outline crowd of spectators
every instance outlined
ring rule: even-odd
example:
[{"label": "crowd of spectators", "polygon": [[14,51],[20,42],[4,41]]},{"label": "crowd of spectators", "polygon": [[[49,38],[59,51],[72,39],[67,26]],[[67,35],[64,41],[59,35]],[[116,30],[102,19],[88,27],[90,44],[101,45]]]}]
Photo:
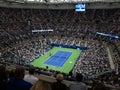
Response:
[{"label": "crowd of spectators", "polygon": [[[65,76],[63,74],[59,73],[55,75],[56,77],[50,79],[54,79],[55,81],[53,83],[46,80],[42,80],[35,76],[34,70],[36,70],[32,67],[30,67],[29,70],[29,74],[24,73],[26,72],[26,71],[24,67],[20,67],[18,66],[13,68],[15,69],[8,70],[9,66],[7,69],[5,65],[0,64],[0,76],[1,74],[2,78],[0,78],[0,88],[3,90],[34,90],[57,90],[55,89],[62,90],[60,89],[67,90],[98,90],[120,90],[119,84],[120,86],[119,77],[115,72],[111,72],[100,75],[98,76],[100,77],[92,78],[87,78],[83,75],[81,73],[77,73],[75,77],[74,76],[75,80],[73,81],[68,81],[70,82],[64,80],[65,78]],[[26,76],[33,77],[27,80]]]},{"label": "crowd of spectators", "polygon": [[42,55],[51,48],[45,43],[43,42],[45,42],[43,38],[43,40],[38,39],[36,40],[27,42],[16,47],[9,50],[1,55],[1,57],[2,55],[1,60],[6,60],[7,62],[11,61],[10,62],[17,64],[27,65],[32,61]]},{"label": "crowd of spectators", "polygon": [[[87,10],[86,12],[80,13],[76,12],[73,10],[44,10],[26,9],[0,8],[0,15],[1,13],[0,20],[0,37],[1,39],[0,50],[3,49],[3,51],[5,47],[10,47],[15,44],[18,43],[19,43],[32,38],[32,37],[36,37],[36,35],[32,33],[31,34],[31,30],[37,29],[40,30],[48,29],[52,29],[55,31],[53,32],[49,32],[49,35],[57,35],[73,37],[79,37],[83,38],[87,36],[92,38],[95,37],[96,30],[97,31],[105,33],[109,33],[117,35],[120,35],[119,30],[119,22],[120,24],[119,15],[119,9],[107,10]],[[112,13],[112,14],[109,13],[113,12]],[[58,13],[57,15],[55,14]],[[45,32],[44,34],[46,34]]]},{"label": "crowd of spectators", "polygon": [[109,59],[106,48],[107,48],[106,45],[98,43],[98,42],[94,40],[92,41],[86,41],[85,44],[86,44],[88,48],[87,52],[85,51],[82,52],[78,61],[76,65],[76,69],[75,72],[83,73],[84,74],[88,76],[90,76],[96,74],[101,74],[105,72],[111,71],[110,66]]}]

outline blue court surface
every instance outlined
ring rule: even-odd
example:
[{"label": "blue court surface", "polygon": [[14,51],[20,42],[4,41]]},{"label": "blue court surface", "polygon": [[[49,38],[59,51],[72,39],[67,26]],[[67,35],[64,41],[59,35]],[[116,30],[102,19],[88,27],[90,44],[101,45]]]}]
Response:
[{"label": "blue court surface", "polygon": [[72,52],[60,51],[57,52],[48,59],[44,64],[46,64],[58,67],[62,67],[66,61],[67,61],[70,56],[71,56]]}]

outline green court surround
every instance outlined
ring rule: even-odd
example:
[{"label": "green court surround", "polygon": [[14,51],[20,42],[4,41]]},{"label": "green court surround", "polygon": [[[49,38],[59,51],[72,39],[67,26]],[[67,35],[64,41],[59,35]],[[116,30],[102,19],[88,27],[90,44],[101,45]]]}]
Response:
[{"label": "green court surround", "polygon": [[[69,48],[57,47],[53,47],[52,49],[47,52],[43,55],[36,59],[32,62],[30,64],[36,67],[45,68],[46,68],[47,65],[49,68],[49,70],[53,70],[62,72],[67,74],[71,71],[74,66],[74,65],[76,62],[76,61],[80,54],[82,50],[73,49]],[[43,63],[51,57],[50,54],[50,53],[54,54],[58,51],[60,50],[61,52],[61,50],[64,51],[72,52],[71,56],[69,57],[67,61],[66,61],[62,67],[58,67],[45,64]]]}]

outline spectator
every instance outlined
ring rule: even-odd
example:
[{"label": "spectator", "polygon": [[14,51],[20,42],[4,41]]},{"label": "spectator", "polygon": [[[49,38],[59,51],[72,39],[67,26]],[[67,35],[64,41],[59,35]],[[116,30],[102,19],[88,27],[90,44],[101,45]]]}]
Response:
[{"label": "spectator", "polygon": [[29,90],[31,88],[32,84],[30,84],[30,83],[23,80],[25,72],[24,68],[22,67],[17,67],[15,70],[15,78],[11,78],[8,82],[7,86],[7,90]]},{"label": "spectator", "polygon": [[82,74],[78,73],[76,76],[76,80],[78,80],[74,82],[69,86],[70,90],[87,90],[87,86],[82,82],[83,78]]},{"label": "spectator", "polygon": [[63,79],[63,75],[59,73],[59,74],[56,75],[57,82],[53,83],[52,90],[67,90],[67,86],[66,85],[62,83]]},{"label": "spectator", "polygon": [[32,84],[35,84],[38,80],[38,78],[34,76],[35,68],[31,67],[29,69],[29,74],[28,74],[24,76],[24,80]]}]

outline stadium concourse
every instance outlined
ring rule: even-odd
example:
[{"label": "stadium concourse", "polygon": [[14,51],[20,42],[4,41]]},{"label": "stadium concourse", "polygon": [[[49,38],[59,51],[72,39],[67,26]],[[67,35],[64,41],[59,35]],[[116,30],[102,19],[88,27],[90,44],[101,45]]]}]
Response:
[{"label": "stadium concourse", "polygon": [[[61,44],[75,46],[83,46],[88,48],[87,50],[83,50],[77,59],[73,67],[69,73],[69,74],[64,73],[56,70],[49,69],[49,66],[45,68],[39,67],[35,67],[35,75],[39,77],[43,75],[49,76],[54,78],[53,80],[54,82],[55,77],[58,73],[62,73],[64,78],[65,79],[69,81],[69,83],[76,80],[75,76],[79,73],[81,73],[84,77],[84,78],[83,82],[88,86],[90,90],[96,90],[92,88],[98,85],[96,82],[100,82],[105,87],[109,88],[108,90],[113,89],[117,90],[117,86],[118,88],[120,86],[120,82],[119,78],[120,74],[119,72],[120,68],[119,64],[120,62],[120,43],[119,39],[115,39],[110,37],[106,37],[99,35],[96,34],[96,32],[110,33],[114,35],[120,36],[120,9],[89,9],[85,12],[80,13],[76,12],[73,10],[62,10],[40,9],[27,9],[9,8],[5,8],[1,7],[0,10],[0,61],[2,64],[9,65],[13,67],[18,66],[24,66],[24,68],[28,69],[31,65],[30,63],[32,62],[41,56],[42,56],[47,52],[52,49],[51,43],[52,44]],[[53,29],[53,32],[37,32],[33,33],[32,30],[47,30],[49,29]],[[66,81],[65,85],[66,84],[69,90],[69,86],[67,82]],[[100,89],[102,90],[106,90],[107,89]],[[43,79],[46,81],[48,80]],[[67,53],[70,54],[72,53]],[[69,54],[68,57],[70,56]]]}]

